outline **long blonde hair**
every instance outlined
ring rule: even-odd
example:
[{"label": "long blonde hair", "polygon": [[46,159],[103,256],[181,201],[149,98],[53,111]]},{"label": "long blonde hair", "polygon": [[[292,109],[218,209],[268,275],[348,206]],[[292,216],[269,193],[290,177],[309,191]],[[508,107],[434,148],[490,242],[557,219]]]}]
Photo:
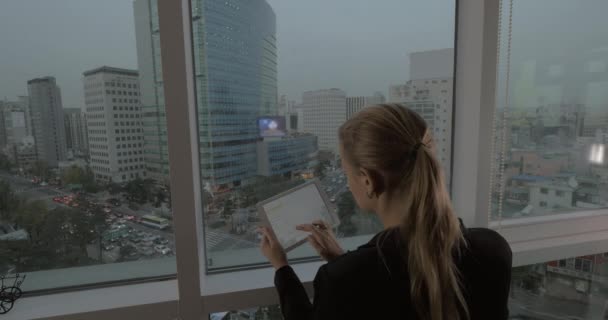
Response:
[{"label": "long blonde hair", "polygon": [[435,320],[455,319],[460,320],[469,318],[468,308],[461,289],[459,272],[455,264],[454,259],[464,241],[459,221],[454,212],[445,184],[441,167],[434,154],[433,140],[427,124],[418,114],[399,104],[383,104],[366,108],[345,123],[340,127],[339,134],[345,157],[355,168],[364,168],[369,172],[373,183],[375,194],[387,193],[389,199],[396,197],[405,197],[404,217],[399,227],[401,235],[407,245],[407,264],[410,280],[410,292],[413,305],[420,318]]}]

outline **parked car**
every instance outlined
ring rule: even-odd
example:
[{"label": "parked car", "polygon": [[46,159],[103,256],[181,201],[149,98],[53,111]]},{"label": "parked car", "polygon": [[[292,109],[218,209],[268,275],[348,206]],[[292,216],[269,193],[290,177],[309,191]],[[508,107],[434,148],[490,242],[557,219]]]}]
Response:
[{"label": "parked car", "polygon": [[172,252],[172,250],[170,248],[166,247],[160,251],[161,254],[166,255],[171,254]]},{"label": "parked car", "polygon": [[142,251],[142,254],[146,256],[149,256],[154,255],[155,251],[153,249],[149,248],[150,249],[146,249]]}]

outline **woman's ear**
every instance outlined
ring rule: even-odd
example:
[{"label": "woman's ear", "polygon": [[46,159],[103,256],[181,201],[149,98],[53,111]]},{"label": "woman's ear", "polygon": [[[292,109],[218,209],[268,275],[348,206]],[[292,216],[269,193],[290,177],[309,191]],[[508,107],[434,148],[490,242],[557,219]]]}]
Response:
[{"label": "woman's ear", "polygon": [[376,190],[373,176],[369,170],[360,167],[359,172],[359,178],[361,183],[365,188],[367,194],[370,195],[374,194]]}]

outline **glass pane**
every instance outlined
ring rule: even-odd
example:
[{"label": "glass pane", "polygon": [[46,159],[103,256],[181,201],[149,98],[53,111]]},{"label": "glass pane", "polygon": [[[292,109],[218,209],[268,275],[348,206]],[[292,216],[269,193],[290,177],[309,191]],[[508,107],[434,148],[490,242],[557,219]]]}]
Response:
[{"label": "glass pane", "polygon": [[8,0],[0,3],[0,40],[3,44],[3,58],[0,62],[0,121],[0,193],[0,274],[27,273],[22,289],[29,291],[88,285],[94,283],[173,276],[175,272],[174,239],[171,223],[170,194],[164,119],[158,116],[163,114],[162,76],[159,63],[160,47],[151,45],[158,42],[158,24],[155,1],[144,0],[130,1],[119,0],[88,2],[65,0],[49,2]]},{"label": "glass pane", "polygon": [[209,320],[242,320],[246,319],[253,320],[282,320],[284,319],[282,315],[280,306],[276,305],[271,306],[267,306],[257,307],[245,310],[230,311],[214,313],[209,315]]},{"label": "glass pane", "polygon": [[510,319],[608,319],[608,258],[608,254],[600,254],[570,258],[533,265],[518,267],[513,269],[511,290],[509,303]]},{"label": "glass pane", "polygon": [[602,13],[608,11],[608,2],[588,1],[577,2],[544,0],[531,2],[521,1],[503,1],[499,56],[497,104],[494,136],[495,147],[493,155],[496,164],[492,178],[492,219],[545,215],[604,208],[608,200],[606,150],[606,134],[608,130],[608,22]]},{"label": "glass pane", "polygon": [[[342,222],[337,232],[345,248],[351,249],[363,244],[382,228],[375,216],[358,210],[346,184],[338,156],[337,128],[365,106],[386,102],[406,103],[428,121],[438,142],[438,153],[448,176],[450,175],[455,3],[450,0],[432,4],[425,1],[383,1],[381,6],[364,1],[318,1],[290,2],[271,0],[238,1],[192,0],[193,39],[198,117],[200,164],[203,190],[205,246],[208,272],[245,267],[265,265],[266,261],[259,251],[256,228],[260,220],[255,204],[312,179],[319,179]],[[317,257],[310,245],[303,245],[288,253],[291,261]],[[424,33],[412,32],[423,29]]]}]

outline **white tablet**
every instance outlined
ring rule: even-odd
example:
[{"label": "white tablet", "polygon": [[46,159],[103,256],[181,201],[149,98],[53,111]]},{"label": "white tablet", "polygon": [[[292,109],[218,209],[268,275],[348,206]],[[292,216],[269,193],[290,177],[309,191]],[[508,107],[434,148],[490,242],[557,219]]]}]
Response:
[{"label": "white tablet", "polygon": [[280,243],[286,252],[304,243],[310,233],[296,230],[296,226],[302,224],[309,224],[316,220],[322,220],[333,228],[339,225],[339,221],[338,217],[333,210],[333,207],[324,193],[318,180],[314,180],[284,192],[257,204],[257,208],[265,224],[271,228]]}]

